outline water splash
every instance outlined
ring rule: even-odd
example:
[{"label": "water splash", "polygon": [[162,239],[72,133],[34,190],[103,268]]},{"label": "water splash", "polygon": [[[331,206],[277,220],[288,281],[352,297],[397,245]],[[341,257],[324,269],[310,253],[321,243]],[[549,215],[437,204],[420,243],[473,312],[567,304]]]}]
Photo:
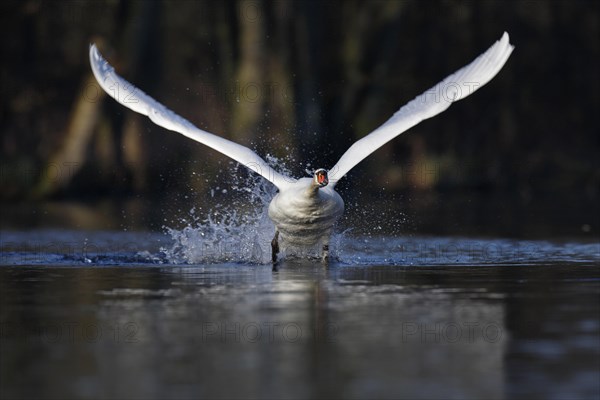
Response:
[{"label": "water splash", "polygon": [[[243,167],[233,162],[230,173],[232,183],[230,197],[232,201],[226,205],[218,204],[205,215],[201,217],[195,207],[189,211],[189,219],[180,221],[187,225],[182,230],[164,226],[173,241],[173,245],[169,247],[162,247],[161,251],[169,263],[182,264],[220,263],[226,262],[266,264],[271,262],[271,242],[276,228],[268,216],[268,207],[271,200],[276,193],[276,188],[262,177],[242,171]],[[287,258],[299,257],[304,258],[319,257],[321,249],[310,249],[290,248],[282,244],[280,257]],[[334,259],[338,258],[340,245],[344,238],[344,233],[337,233],[332,236],[330,244],[330,257]],[[282,160],[273,156],[267,155],[266,160],[272,167],[284,174],[291,176],[291,172],[286,168]]]},{"label": "water splash", "polygon": [[[267,263],[270,259],[270,243],[275,227],[268,217],[268,206],[270,201],[275,194],[276,190],[272,184],[259,176],[245,173],[241,171],[242,166],[236,164],[232,166],[231,177],[231,194],[232,202],[225,205],[219,203],[204,216],[200,216],[195,207],[189,211],[190,220],[182,220],[188,225],[180,230],[169,227],[164,227],[174,242],[170,248],[161,248],[169,262],[194,264],[203,263],[237,262],[244,263]],[[279,160],[272,158],[268,161],[274,162]],[[281,166],[277,165],[280,171]]]}]

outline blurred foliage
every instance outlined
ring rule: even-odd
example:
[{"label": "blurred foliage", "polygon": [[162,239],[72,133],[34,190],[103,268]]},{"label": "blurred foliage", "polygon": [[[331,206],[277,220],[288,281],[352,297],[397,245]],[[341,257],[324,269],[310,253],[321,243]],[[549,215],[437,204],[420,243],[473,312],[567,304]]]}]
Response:
[{"label": "blurred foliage", "polygon": [[486,87],[439,116],[421,124],[376,152],[352,172],[339,188],[353,193],[359,187],[367,192],[415,190],[462,190],[511,193],[523,198],[576,194],[593,200],[600,197],[600,141],[597,115],[599,108],[599,2],[585,1],[260,1],[40,1],[5,1],[0,4],[2,32],[0,78],[1,196],[3,200],[58,196],[76,197],[203,192],[227,177],[228,159],[213,150],[162,129],[102,95],[90,74],[88,44],[94,41],[121,75],[200,127],[254,148],[260,153],[283,157],[296,175],[304,174],[305,168],[331,167],[352,142],[376,128],[405,103],[479,55],[507,30],[516,49],[505,68]]}]

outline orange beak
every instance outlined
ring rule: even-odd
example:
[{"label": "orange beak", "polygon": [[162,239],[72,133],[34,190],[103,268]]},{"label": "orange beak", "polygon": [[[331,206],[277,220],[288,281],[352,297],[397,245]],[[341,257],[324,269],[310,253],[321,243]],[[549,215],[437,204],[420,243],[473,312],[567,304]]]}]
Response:
[{"label": "orange beak", "polygon": [[328,180],[326,175],[324,174],[320,174],[318,175],[317,176],[317,180],[319,184],[324,186],[328,184]]}]

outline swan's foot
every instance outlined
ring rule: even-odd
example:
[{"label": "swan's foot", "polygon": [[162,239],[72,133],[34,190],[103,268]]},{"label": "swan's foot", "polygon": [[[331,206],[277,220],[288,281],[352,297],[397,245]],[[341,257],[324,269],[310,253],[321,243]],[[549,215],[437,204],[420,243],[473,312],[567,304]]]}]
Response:
[{"label": "swan's foot", "polygon": [[276,230],[275,235],[271,243],[272,251],[272,260],[273,264],[276,264],[277,262],[277,256],[279,252],[279,245],[278,243],[279,231],[277,231]]},{"label": "swan's foot", "polygon": [[322,254],[322,263],[326,265],[328,265],[329,261],[329,245],[323,245]]}]

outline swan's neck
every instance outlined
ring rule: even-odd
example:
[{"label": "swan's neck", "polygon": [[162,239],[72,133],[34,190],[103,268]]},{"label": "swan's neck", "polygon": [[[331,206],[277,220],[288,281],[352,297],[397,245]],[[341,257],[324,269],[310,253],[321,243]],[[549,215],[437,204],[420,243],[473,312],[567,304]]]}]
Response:
[{"label": "swan's neck", "polygon": [[309,197],[316,197],[318,194],[318,192],[321,187],[313,181],[309,186],[306,191],[306,193],[308,196]]}]

